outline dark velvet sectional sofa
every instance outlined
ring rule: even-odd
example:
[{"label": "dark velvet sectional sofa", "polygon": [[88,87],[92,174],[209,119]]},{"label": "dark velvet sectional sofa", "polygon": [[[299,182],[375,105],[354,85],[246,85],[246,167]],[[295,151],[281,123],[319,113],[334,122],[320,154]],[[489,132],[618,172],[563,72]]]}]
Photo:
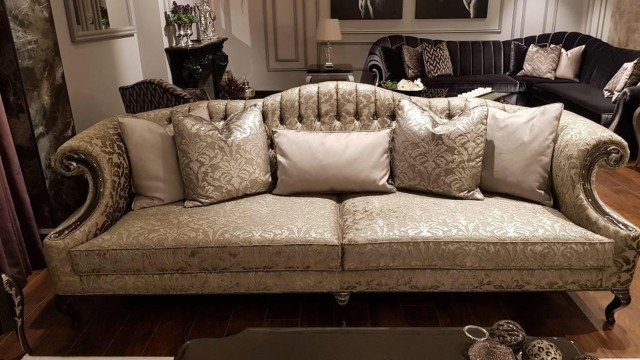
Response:
[{"label": "dark velvet sectional sofa", "polygon": [[[577,113],[613,130],[624,138],[629,144],[633,158],[637,155],[637,141],[634,134],[632,123],[633,114],[640,105],[640,86],[633,86],[625,89],[615,104],[608,98],[604,98],[602,90],[608,82],[624,63],[632,61],[640,57],[640,51],[618,48],[592,36],[575,32],[556,32],[503,41],[446,41],[452,63],[454,75],[421,79],[427,88],[447,88],[449,93],[462,93],[478,87],[490,87],[498,91],[518,93],[519,102],[531,106],[554,102],[563,102],[567,110]],[[511,62],[511,50],[513,42],[519,42],[527,46],[531,44],[557,44],[568,50],[578,46],[585,45],[578,81],[559,79],[554,80],[508,75]],[[375,83],[386,80],[397,80],[405,77],[402,55],[402,45],[417,46],[421,43],[437,43],[442,41],[399,35],[392,35],[377,40],[372,46],[368,56],[366,66],[372,76],[371,81]]]}]

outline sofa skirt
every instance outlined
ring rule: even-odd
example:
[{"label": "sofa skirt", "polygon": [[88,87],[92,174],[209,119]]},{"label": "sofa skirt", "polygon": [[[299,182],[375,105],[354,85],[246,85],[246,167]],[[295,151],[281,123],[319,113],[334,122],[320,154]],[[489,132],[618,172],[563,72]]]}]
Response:
[{"label": "sofa skirt", "polygon": [[602,280],[604,271],[600,269],[518,270],[477,270],[435,269],[433,270],[378,270],[331,272],[323,271],[273,272],[241,272],[173,274],[125,275],[90,275],[78,277],[80,288],[73,286],[68,288],[60,283],[56,292],[61,295],[120,294],[138,295],[149,294],[215,294],[238,293],[292,293],[348,291],[353,292],[396,292],[445,291],[458,292],[521,291],[603,290],[608,289]]}]

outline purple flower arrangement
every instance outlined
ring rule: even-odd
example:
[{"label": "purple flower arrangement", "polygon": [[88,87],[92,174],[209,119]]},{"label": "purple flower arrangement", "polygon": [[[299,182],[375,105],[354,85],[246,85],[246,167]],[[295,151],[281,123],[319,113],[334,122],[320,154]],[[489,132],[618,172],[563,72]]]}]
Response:
[{"label": "purple flower arrangement", "polygon": [[197,20],[195,13],[195,7],[188,4],[184,5],[180,5],[175,1],[174,1],[171,9],[169,18],[172,23],[179,25],[189,25],[195,23]]}]

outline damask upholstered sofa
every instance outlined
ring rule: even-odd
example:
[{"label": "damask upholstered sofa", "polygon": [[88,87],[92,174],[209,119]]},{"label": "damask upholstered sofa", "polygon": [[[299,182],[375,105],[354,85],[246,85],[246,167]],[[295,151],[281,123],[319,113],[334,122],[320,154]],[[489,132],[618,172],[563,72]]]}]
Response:
[{"label": "damask upholstered sofa", "polygon": [[[532,105],[537,105],[556,102],[562,102],[567,110],[574,112],[613,130],[627,141],[631,147],[632,157],[635,157],[637,140],[634,134],[632,123],[633,114],[640,105],[640,86],[632,86],[624,90],[615,103],[603,96],[602,90],[624,63],[640,58],[640,51],[615,47],[593,36],[576,32],[556,32],[529,36],[510,40],[479,41],[446,41],[452,63],[453,75],[430,78],[421,78],[426,87],[448,89],[453,93],[461,93],[480,87],[491,87],[498,91],[518,93],[520,101]],[[513,75],[509,73],[512,56],[512,47],[515,42],[529,46],[534,43],[543,46],[553,44],[560,45],[567,50],[580,46],[585,46],[581,67],[576,81],[564,79],[548,79]],[[380,81],[401,79],[405,77],[405,73],[402,56],[402,45],[415,47],[422,43],[438,43],[443,41],[401,35],[391,35],[379,39],[372,45],[365,66],[374,77],[369,82],[376,83]]]},{"label": "damask upholstered sofa", "polygon": [[[488,193],[484,201],[468,201],[402,191],[390,194],[358,194],[287,196],[260,194],[198,208],[184,208],[182,202],[130,212],[132,196],[130,166],[116,117],[106,119],[74,137],[59,149],[54,161],[59,171],[67,175],[84,175],[90,184],[89,196],[83,207],[45,240],[46,257],[58,296],[97,294],[276,293],[303,292],[330,292],[344,305],[352,292],[611,290],[616,296],[607,310],[607,320],[614,322],[613,312],[630,301],[629,290],[638,255],[640,231],[601,203],[592,185],[597,166],[620,167],[628,161],[628,145],[611,131],[571,112],[563,112],[554,154],[552,178],[556,209]],[[174,108],[189,111],[206,106],[213,122],[222,120],[254,103],[261,107],[268,132],[282,128],[315,131],[356,131],[394,127],[396,103],[403,95],[366,84],[327,82],[287,90],[262,100],[197,102]],[[414,98],[416,103],[448,118],[482,102],[512,113],[521,107],[476,99],[446,98],[434,99]],[[135,115],[162,125],[170,120],[170,108]]]}]

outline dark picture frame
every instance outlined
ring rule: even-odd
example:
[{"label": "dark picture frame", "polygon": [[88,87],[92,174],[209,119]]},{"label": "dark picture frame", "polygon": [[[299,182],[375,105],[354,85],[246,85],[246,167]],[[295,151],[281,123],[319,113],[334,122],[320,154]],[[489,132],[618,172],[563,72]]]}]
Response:
[{"label": "dark picture frame", "polygon": [[478,18],[487,18],[489,0],[416,0],[416,6],[415,19],[455,19],[459,18],[463,19]]},{"label": "dark picture frame", "polygon": [[398,19],[402,19],[403,0],[331,0],[331,18],[343,20],[375,20]]}]

